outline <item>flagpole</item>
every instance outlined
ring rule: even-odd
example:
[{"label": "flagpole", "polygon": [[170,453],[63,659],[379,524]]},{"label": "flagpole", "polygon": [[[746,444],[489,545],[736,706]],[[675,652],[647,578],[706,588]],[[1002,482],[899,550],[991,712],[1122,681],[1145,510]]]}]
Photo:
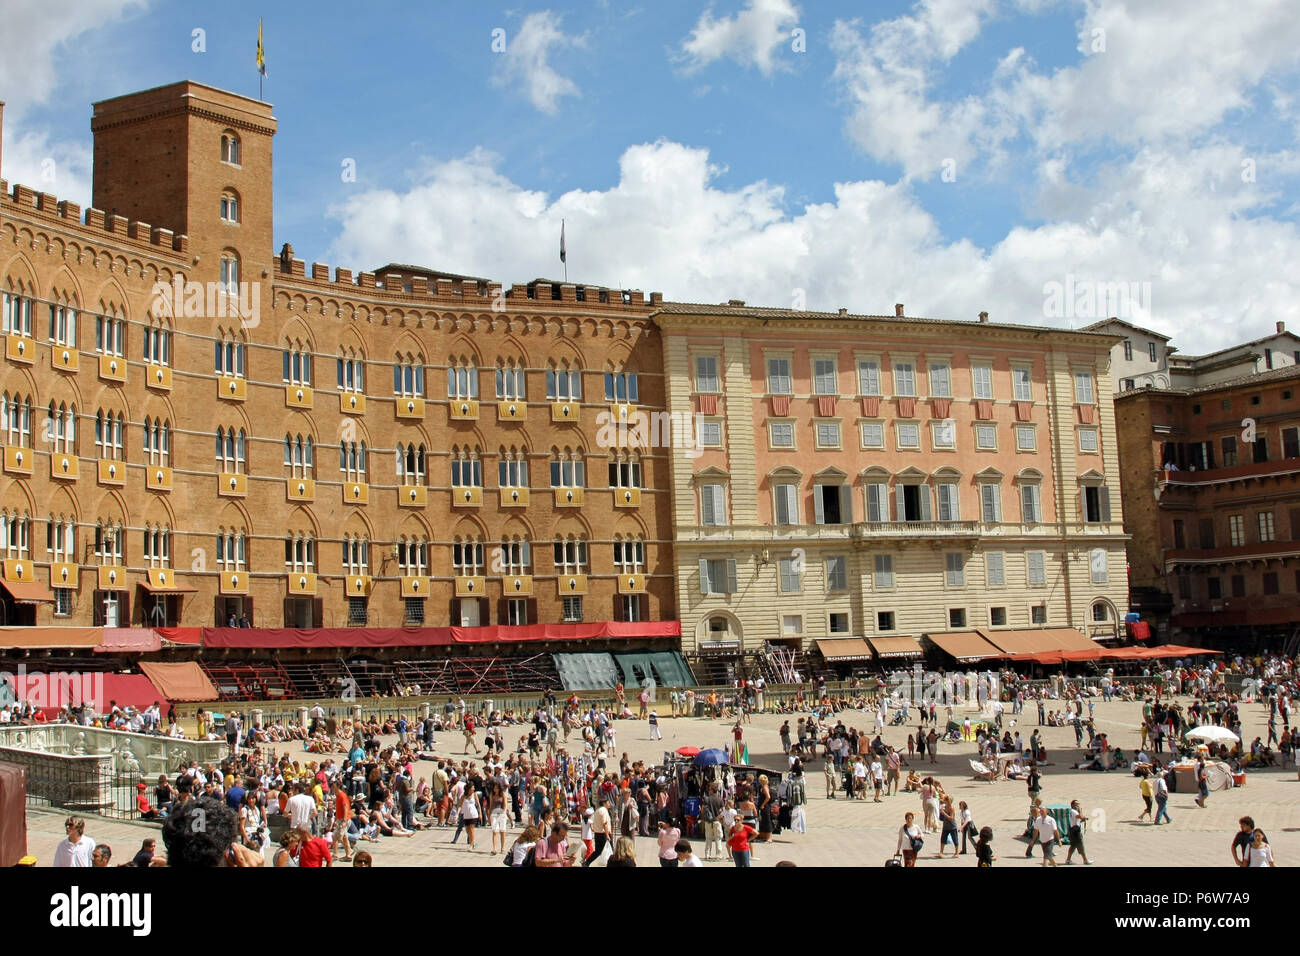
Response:
[{"label": "flagpole", "polygon": [[562,218],[562,257],[564,280],[565,284],[567,284],[567,250],[564,243],[564,232],[565,220]]}]

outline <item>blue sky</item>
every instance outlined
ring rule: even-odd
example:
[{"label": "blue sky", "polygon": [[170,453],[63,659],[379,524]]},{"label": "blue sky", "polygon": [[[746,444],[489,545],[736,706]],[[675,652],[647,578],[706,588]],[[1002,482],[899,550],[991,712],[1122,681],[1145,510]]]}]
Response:
[{"label": "blue sky", "polygon": [[[362,270],[395,259],[515,282],[557,273],[558,220],[567,219],[570,275],[578,281],[661,290],[670,298],[890,313],[898,300],[912,313],[965,319],[986,308],[999,320],[1080,325],[1045,313],[1043,285],[1054,281],[1151,283],[1151,297],[1125,317],[1171,332],[1186,353],[1261,335],[1281,318],[1300,330],[1296,277],[1300,26],[1285,2],[1232,3],[1221,0],[929,0],[864,4],[821,0],[690,0],[443,4],[223,4],[10,0],[0,44],[0,98],[7,100],[3,176],[89,203],[90,102],[186,78],[257,96],[254,54],[258,16],[263,17],[269,74],[264,91],[280,123],[275,145],[276,245],[289,240],[300,257]],[[355,183],[339,175],[345,158],[357,162]]]}]

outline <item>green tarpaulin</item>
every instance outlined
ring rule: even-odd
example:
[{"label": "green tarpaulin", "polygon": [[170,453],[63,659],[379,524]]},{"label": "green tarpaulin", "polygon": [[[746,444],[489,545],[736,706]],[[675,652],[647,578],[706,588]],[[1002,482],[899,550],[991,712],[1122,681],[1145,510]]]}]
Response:
[{"label": "green tarpaulin", "polygon": [[612,690],[620,680],[619,673],[611,654],[607,653],[566,653],[552,655],[563,688],[570,690]]},{"label": "green tarpaulin", "polygon": [[686,687],[694,684],[693,676],[680,653],[675,651],[658,651],[660,652],[618,653],[613,655],[626,687],[640,687],[647,677],[652,677],[658,686],[677,687]]}]

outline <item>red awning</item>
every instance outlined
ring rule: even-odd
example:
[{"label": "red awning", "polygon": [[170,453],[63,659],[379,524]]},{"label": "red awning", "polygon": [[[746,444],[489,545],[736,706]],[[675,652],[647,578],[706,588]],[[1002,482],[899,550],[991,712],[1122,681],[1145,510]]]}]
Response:
[{"label": "red awning", "polygon": [[[555,642],[610,639],[631,639],[653,637],[680,637],[681,629],[679,621],[656,622],[601,622],[586,624],[544,624],[515,627],[506,626],[410,628],[321,628],[317,629],[203,628],[203,646],[210,648],[328,648],[448,646],[455,644],[511,643],[545,641]],[[167,638],[167,630],[161,630],[163,637]]]},{"label": "red awning", "polygon": [[94,627],[0,627],[0,649],[13,648],[36,649],[92,648],[101,644],[103,629]]},{"label": "red awning", "polygon": [[168,700],[175,702],[207,701],[216,700],[219,695],[197,662],[161,662],[141,661],[138,666]]},{"label": "red awning", "polygon": [[197,646],[202,643],[203,629],[195,627],[182,628],[178,627],[171,628],[157,628],[153,629],[163,641],[175,644]]},{"label": "red awning", "polygon": [[23,582],[13,582],[0,579],[0,583],[16,602],[26,604],[50,603],[54,602],[54,595],[46,585],[37,581]]},{"label": "red awning", "polygon": [[107,712],[110,700],[123,707],[130,706],[140,709],[146,708],[156,701],[162,703],[167,699],[146,675],[140,674],[125,674],[109,673],[104,675],[103,688],[103,701],[99,704],[101,712]]},{"label": "red awning", "polygon": [[158,651],[161,647],[161,640],[155,631],[145,628],[104,628],[103,633],[103,643],[94,649],[96,653],[139,652]]}]

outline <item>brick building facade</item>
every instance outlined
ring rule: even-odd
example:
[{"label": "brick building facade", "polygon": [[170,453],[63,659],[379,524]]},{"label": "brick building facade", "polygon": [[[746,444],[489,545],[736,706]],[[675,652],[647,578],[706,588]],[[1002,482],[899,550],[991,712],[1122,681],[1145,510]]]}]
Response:
[{"label": "brick building facade", "polygon": [[1243,647],[1294,637],[1300,616],[1300,366],[1289,366],[1192,389],[1141,389],[1119,395],[1116,400],[1121,459],[1125,468],[1124,513],[1130,535],[1132,605],[1169,637],[1208,646]]},{"label": "brick building facade", "polygon": [[[94,108],[94,209],[0,181],[0,278],[4,300],[3,538],[6,623],[213,625],[246,616],[255,626],[469,625],[676,619],[668,469],[661,452],[602,446],[602,421],[665,408],[660,338],[648,315],[662,297],[541,280],[504,288],[497,282],[400,266],[357,274],[273,253],[272,140],[277,125],[269,105],[187,81],[102,102]],[[34,579],[54,600],[25,589]]]}]

